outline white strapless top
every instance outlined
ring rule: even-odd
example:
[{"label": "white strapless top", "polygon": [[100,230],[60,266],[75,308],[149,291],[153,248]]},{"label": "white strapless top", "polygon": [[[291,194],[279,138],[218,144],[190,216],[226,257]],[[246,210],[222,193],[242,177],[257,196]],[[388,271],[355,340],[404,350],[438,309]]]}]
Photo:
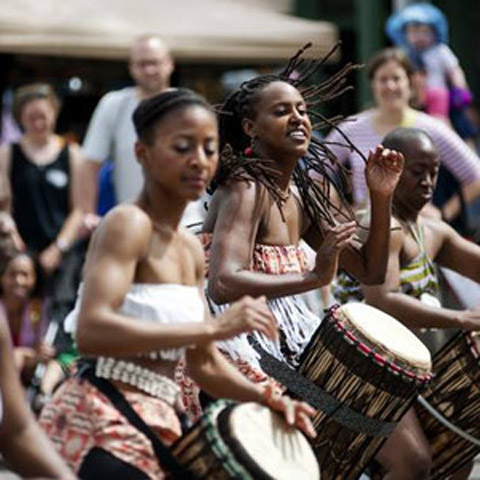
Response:
[{"label": "white strapless top", "polygon": [[[122,314],[137,320],[149,322],[157,322],[165,324],[182,324],[204,322],[205,308],[198,286],[188,286],[177,284],[137,284],[132,285],[118,311]],[[74,308],[66,318],[65,323],[65,330],[75,336],[79,311],[83,293],[83,285],[80,285],[76,303]],[[157,352],[145,352],[148,356],[154,359],[159,357],[165,360],[176,361],[184,357],[185,348],[176,348],[174,349],[167,349]]]}]

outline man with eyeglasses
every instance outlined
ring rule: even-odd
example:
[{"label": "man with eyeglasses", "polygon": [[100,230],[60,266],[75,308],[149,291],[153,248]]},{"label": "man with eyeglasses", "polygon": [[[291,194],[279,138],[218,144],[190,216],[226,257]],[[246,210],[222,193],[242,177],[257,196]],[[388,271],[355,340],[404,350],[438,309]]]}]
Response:
[{"label": "man with eyeglasses", "polygon": [[[136,139],[132,118],[132,113],[141,100],[151,97],[169,88],[171,75],[174,68],[174,63],[167,46],[158,36],[146,35],[136,39],[131,46],[129,58],[129,72],[135,83],[134,86],[106,93],[99,102],[92,116],[83,145],[85,159],[82,169],[82,193],[81,197],[85,213],[95,214],[98,200],[98,177],[102,164],[107,158],[113,160],[113,185],[116,202],[120,203],[134,198],[138,193],[142,184],[142,174],[140,166],[135,158],[133,147]],[[96,217],[90,216],[92,226],[96,223]]]}]

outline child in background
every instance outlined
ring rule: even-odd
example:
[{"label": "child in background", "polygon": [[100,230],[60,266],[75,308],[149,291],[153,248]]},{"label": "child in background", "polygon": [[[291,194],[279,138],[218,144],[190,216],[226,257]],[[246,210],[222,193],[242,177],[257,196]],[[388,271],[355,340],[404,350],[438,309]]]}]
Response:
[{"label": "child in background", "polygon": [[427,112],[449,123],[451,118],[455,128],[463,138],[475,137],[476,133],[474,126],[464,111],[472,102],[472,96],[463,71],[456,56],[447,44],[448,38],[448,23],[444,14],[436,7],[427,3],[415,3],[400,10],[389,18],[386,25],[386,32],[393,43],[405,49],[416,69],[420,80],[421,90],[419,96]]},{"label": "child in background", "polygon": [[49,395],[64,376],[63,371],[63,354],[58,355],[55,348],[43,340],[48,326],[45,302],[35,294],[37,279],[34,261],[29,255],[16,249],[10,237],[3,237],[0,241],[0,314],[8,324],[14,349],[14,359],[24,384],[29,385],[38,364],[45,364],[46,368],[40,383],[40,391],[44,394]]}]

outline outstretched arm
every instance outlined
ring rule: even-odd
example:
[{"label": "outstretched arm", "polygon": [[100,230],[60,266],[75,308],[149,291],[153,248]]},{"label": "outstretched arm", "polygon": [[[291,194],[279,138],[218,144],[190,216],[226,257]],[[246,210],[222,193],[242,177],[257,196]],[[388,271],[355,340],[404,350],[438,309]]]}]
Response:
[{"label": "outstretched arm", "polygon": [[0,429],[0,450],[8,465],[21,475],[30,478],[34,476],[51,479],[72,480],[76,478],[56,452],[53,446],[35,421],[33,415],[24,401],[24,393],[19,381],[18,372],[14,365],[12,348],[7,325],[3,316],[0,320],[0,374],[2,399],[4,411]]},{"label": "outstretched arm", "polygon": [[428,305],[416,298],[399,291],[400,285],[400,255],[403,243],[403,232],[399,230],[392,231],[392,237],[386,277],[384,284],[373,286],[361,286],[367,303],[388,313],[410,328],[441,328],[480,329],[480,310],[460,311]]},{"label": "outstretched arm", "polygon": [[471,241],[467,240],[458,234],[454,229],[444,222],[430,220],[431,223],[435,222],[436,232],[436,238],[442,238],[441,247],[435,257],[435,262],[475,281],[480,284],[480,246]]}]

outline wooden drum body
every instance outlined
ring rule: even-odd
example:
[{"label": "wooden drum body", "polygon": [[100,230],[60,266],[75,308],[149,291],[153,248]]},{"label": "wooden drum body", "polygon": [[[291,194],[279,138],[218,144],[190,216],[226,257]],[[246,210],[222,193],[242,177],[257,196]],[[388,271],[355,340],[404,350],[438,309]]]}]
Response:
[{"label": "wooden drum body", "polygon": [[411,406],[418,393],[431,379],[431,358],[427,348],[405,327],[387,314],[365,304],[353,303],[333,308],[323,321],[302,357],[299,372],[324,393],[311,404],[319,408],[314,423],[318,436],[313,442],[313,447],[319,461],[323,480],[356,480],[402,417]]},{"label": "wooden drum body", "polygon": [[[420,400],[422,404],[417,406],[416,410],[425,433],[432,447],[433,465],[430,480],[444,480],[473,459],[480,451],[480,333],[462,333],[456,336],[449,342],[434,356],[433,369],[435,376],[431,384]],[[443,423],[441,416],[461,431],[457,433]],[[434,408],[432,412],[428,411],[429,407]]]}]

